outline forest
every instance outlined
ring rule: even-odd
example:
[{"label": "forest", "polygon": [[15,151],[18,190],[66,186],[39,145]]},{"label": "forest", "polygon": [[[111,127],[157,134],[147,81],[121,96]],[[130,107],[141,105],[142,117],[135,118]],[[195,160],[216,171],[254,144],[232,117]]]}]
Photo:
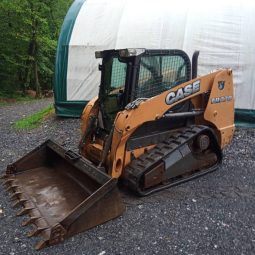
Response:
[{"label": "forest", "polygon": [[29,89],[36,91],[36,95],[40,97],[43,91],[51,89],[53,84],[53,80],[55,57],[58,38],[62,23],[67,11],[73,0],[0,0],[0,32],[0,93],[15,93],[16,91],[23,92]]}]

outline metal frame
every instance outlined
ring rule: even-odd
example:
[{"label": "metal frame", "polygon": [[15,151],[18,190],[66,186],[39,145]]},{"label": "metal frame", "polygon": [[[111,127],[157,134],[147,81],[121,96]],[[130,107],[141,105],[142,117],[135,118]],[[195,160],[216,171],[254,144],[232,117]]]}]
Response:
[{"label": "metal frame", "polygon": [[191,77],[191,62],[188,55],[184,51],[180,50],[174,50],[176,49],[171,50],[163,49],[165,50],[149,49],[122,49],[118,50],[110,50],[100,51],[96,52],[96,58],[102,58],[102,65],[100,66],[101,74],[101,80],[99,92],[100,105],[100,109],[102,113],[104,125],[109,130],[110,128],[108,123],[108,118],[105,109],[104,103],[105,87],[104,83],[105,77],[105,72],[104,67],[107,60],[112,57],[117,57],[121,63],[122,62],[127,63],[127,69],[125,85],[124,94],[124,101],[122,105],[122,109],[129,103],[135,100],[136,98],[135,92],[137,88],[140,69],[140,62],[142,57],[147,56],[180,56],[184,59],[187,70],[187,82]]}]

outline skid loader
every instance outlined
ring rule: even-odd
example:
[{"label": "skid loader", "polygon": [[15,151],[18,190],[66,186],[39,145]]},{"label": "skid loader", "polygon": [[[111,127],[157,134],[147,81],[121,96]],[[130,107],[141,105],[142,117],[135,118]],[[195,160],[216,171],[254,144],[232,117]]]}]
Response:
[{"label": "skid loader", "polygon": [[81,119],[82,136],[79,145],[79,154],[63,148],[50,139],[16,162],[8,166],[4,177],[6,188],[11,191],[15,206],[23,207],[17,215],[28,215],[23,225],[34,224],[35,228],[28,236],[42,235],[43,239],[37,244],[36,249],[56,244],[73,235],[119,216],[125,210],[117,186],[117,181],[139,195],[144,196],[208,173],[216,169],[222,161],[222,149],[231,141],[234,131],[234,106],[232,72],[230,69],[218,70],[202,77],[197,77],[197,66],[198,52],[193,53],[192,64],[186,52],[179,50],[120,49],[96,52],[96,58],[102,58],[102,62],[99,66],[101,77],[99,95],[88,103],[83,112]]}]

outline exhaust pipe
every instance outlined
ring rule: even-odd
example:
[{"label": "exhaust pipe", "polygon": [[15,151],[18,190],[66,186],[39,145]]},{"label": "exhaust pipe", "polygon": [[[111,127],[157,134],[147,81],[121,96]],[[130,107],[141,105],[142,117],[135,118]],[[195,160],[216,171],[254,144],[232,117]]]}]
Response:
[{"label": "exhaust pipe", "polygon": [[193,54],[192,59],[192,79],[195,79],[197,76],[198,58],[200,52],[199,51],[195,51]]}]

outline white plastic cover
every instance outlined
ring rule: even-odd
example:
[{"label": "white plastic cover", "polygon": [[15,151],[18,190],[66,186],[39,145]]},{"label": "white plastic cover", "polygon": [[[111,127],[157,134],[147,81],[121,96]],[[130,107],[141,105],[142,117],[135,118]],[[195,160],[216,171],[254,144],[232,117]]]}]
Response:
[{"label": "white plastic cover", "polygon": [[67,100],[89,100],[98,94],[100,75],[98,68],[100,60],[96,60],[94,52],[98,50],[128,48],[136,47],[154,49],[183,49],[191,56],[195,50],[200,50],[198,73],[200,75],[206,74],[215,69],[224,67],[233,68],[236,99],[236,108],[249,109],[255,109],[255,1],[226,0],[222,1],[178,0],[159,0],[155,1],[141,0],[86,0],[83,5],[76,20],[70,42],[69,49],[67,81]]}]

